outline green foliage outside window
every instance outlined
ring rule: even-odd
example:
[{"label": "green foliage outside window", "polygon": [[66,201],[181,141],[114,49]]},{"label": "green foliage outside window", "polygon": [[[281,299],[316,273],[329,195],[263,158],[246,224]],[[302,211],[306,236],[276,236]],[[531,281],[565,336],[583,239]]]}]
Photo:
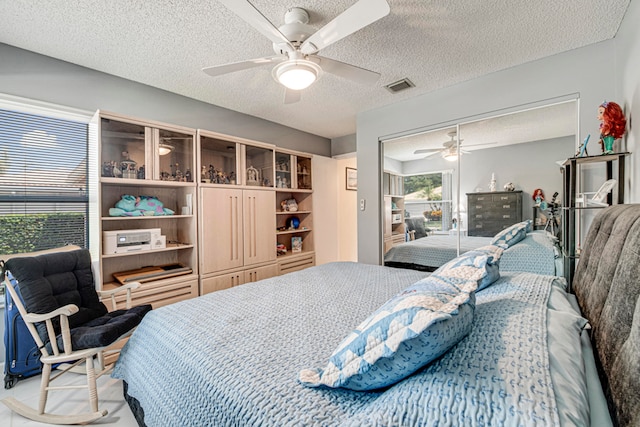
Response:
[{"label": "green foliage outside window", "polygon": [[442,173],[433,173],[431,174],[408,176],[404,177],[404,189],[405,195],[420,191],[419,192],[420,197],[429,200],[442,200],[442,196],[441,191],[434,191],[437,189],[441,189],[442,185]]},{"label": "green foliage outside window", "polygon": [[85,213],[49,213],[48,214],[12,215],[0,215],[0,254],[10,255],[11,254],[44,250],[71,244],[86,247]]}]

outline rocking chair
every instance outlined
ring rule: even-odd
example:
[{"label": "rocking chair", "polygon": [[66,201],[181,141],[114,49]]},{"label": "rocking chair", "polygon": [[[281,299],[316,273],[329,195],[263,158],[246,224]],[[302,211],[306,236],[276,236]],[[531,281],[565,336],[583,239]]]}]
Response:
[{"label": "rocking chair", "polygon": [[[1,401],[12,410],[25,417],[39,422],[57,424],[83,424],[90,423],[106,415],[107,411],[98,409],[96,379],[112,370],[113,364],[105,366],[104,361],[105,350],[114,343],[130,335],[151,308],[149,304],[130,308],[131,290],[137,287],[139,283],[131,283],[113,291],[100,292],[100,297],[110,297],[114,311],[108,312],[106,307],[100,300],[94,284],[89,250],[79,249],[74,251],[51,252],[36,256],[16,257],[9,259],[5,265],[5,285],[41,352],[42,372],[39,405],[37,410],[13,398],[6,398]],[[73,415],[48,414],[45,409],[49,391],[87,387],[91,412]],[[87,385],[54,387],[49,384],[66,372],[79,372],[83,362]],[[126,309],[115,310],[115,292],[127,291]],[[55,364],[60,371],[51,375]],[[16,289],[22,296],[22,301]]]}]

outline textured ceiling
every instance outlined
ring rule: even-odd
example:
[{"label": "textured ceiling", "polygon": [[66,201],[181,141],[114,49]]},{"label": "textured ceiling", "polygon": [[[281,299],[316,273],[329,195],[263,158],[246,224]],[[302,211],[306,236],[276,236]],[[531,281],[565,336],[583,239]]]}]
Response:
[{"label": "textured ceiling", "polygon": [[[330,138],[351,134],[356,131],[356,114],[496,71],[614,37],[630,0],[585,1],[581,0],[502,0],[498,1],[464,0],[388,0],[391,10],[389,15],[321,51],[320,55],[381,73],[381,77],[375,86],[363,86],[326,73],[312,86],[304,91],[300,102],[283,106],[283,88],[272,79],[270,65],[211,78],[200,70],[204,67],[273,55],[271,42],[215,0],[158,0],[154,1],[102,0],[48,1],[0,0],[0,42],[49,56]],[[302,7],[310,13],[310,24],[318,29],[354,4],[355,0],[251,0],[252,4],[277,26],[283,24],[284,14],[290,7]],[[406,77],[416,84],[414,88],[394,95],[382,86]]]}]

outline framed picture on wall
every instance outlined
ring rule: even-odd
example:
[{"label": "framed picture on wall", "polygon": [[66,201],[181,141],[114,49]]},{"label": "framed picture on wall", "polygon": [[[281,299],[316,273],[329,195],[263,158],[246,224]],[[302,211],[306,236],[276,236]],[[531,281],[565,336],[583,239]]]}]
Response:
[{"label": "framed picture on wall", "polygon": [[357,169],[353,168],[346,167],[346,190],[357,190]]}]

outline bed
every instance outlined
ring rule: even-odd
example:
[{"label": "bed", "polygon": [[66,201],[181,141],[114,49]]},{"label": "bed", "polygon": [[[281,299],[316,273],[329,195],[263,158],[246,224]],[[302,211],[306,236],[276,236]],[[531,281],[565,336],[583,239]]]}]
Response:
[{"label": "bed", "polygon": [[[443,274],[354,263],[332,263],[206,295],[151,311],[123,349],[112,376],[124,380],[125,397],[141,425],[228,425],[409,426],[430,425],[501,426],[640,425],[640,384],[637,353],[640,349],[640,308],[636,308],[639,291],[640,204],[605,209],[595,220],[587,238],[573,285],[577,299],[566,291],[564,278],[527,272],[501,272],[496,281],[472,293],[475,307],[468,333],[439,357],[402,379],[381,388],[359,391],[341,387],[306,387],[301,373],[327,365],[330,355],[354,334],[354,327],[398,297]],[[449,316],[463,318],[462,305]],[[444,270],[460,262],[457,258],[444,266]]]},{"label": "bed", "polygon": [[[429,235],[428,236],[394,246],[384,255],[384,264],[389,267],[406,268],[424,271],[433,271],[457,256],[457,235]],[[560,250],[557,244],[557,239],[545,231],[539,230],[528,233],[526,238],[513,247],[509,248],[501,260],[501,271],[523,271],[554,275],[562,275],[562,264],[560,260]],[[490,244],[492,237],[460,236],[460,254]]]}]

